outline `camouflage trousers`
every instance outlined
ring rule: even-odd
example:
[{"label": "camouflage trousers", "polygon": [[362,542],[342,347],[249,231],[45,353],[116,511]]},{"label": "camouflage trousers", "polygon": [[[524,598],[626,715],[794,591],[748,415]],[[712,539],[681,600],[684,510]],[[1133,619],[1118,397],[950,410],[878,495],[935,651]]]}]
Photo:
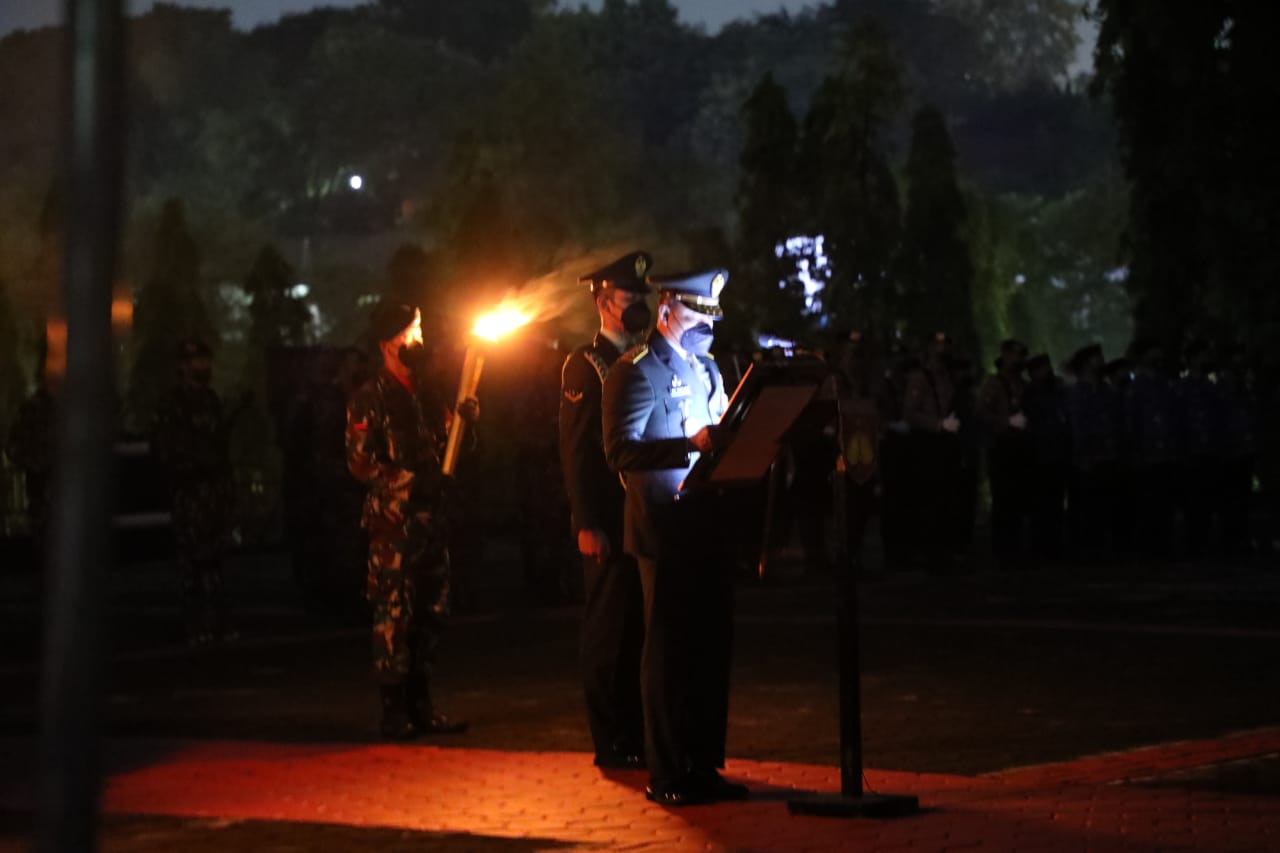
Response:
[{"label": "camouflage trousers", "polygon": [[224,590],[222,565],[226,546],[229,513],[224,500],[214,486],[205,487],[178,489],[174,494],[173,529],[176,560],[181,573],[184,616],[188,633],[192,637],[204,635],[218,636],[228,628],[228,604]]},{"label": "camouflage trousers", "polygon": [[382,684],[398,684],[411,677],[429,679],[434,654],[448,609],[449,563],[447,550],[426,531],[416,530],[410,525],[410,530],[391,534],[370,532],[367,596],[372,606],[372,661],[376,679]]}]

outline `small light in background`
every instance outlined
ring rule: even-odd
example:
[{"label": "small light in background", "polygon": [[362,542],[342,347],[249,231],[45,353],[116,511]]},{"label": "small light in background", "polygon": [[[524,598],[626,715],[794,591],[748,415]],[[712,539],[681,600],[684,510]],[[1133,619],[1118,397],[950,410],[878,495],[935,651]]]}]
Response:
[{"label": "small light in background", "polygon": [[298,283],[291,288],[290,293],[291,297],[297,299],[304,299],[309,295],[310,289],[309,285],[305,283]]},{"label": "small light in background", "polygon": [[353,190],[357,191],[362,189],[364,182],[361,175],[355,174],[350,177],[348,181],[349,187]]}]

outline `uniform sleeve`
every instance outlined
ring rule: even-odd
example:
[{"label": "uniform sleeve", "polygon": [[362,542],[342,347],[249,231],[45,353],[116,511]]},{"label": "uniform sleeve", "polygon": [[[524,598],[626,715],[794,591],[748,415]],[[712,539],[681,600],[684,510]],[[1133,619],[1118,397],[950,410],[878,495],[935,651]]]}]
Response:
[{"label": "uniform sleeve", "polygon": [[601,415],[602,389],[599,375],[582,351],[576,351],[567,358],[562,368],[559,407],[559,456],[575,531],[604,528],[602,509],[610,498],[601,491],[602,478],[613,477],[604,462]]},{"label": "uniform sleeve", "polygon": [[1005,399],[1006,391],[998,377],[991,376],[986,379],[980,387],[976,409],[977,418],[992,435],[999,435],[1009,429],[1007,407]]},{"label": "uniform sleeve", "polygon": [[933,410],[932,389],[922,371],[914,371],[907,380],[903,412],[903,417],[914,431],[937,432],[939,428],[939,419]]},{"label": "uniform sleeve", "polygon": [[654,389],[642,370],[625,358],[618,362],[610,372],[604,385],[603,410],[603,426],[605,455],[610,468],[616,471],[639,470],[655,470],[688,467],[690,446],[686,437],[645,441],[644,437],[646,426],[658,402]]},{"label": "uniform sleeve", "polygon": [[407,491],[412,485],[414,477],[413,473],[392,463],[386,452],[386,437],[374,395],[367,387],[357,392],[348,404],[345,440],[348,469],[356,479],[367,485],[388,490]]}]

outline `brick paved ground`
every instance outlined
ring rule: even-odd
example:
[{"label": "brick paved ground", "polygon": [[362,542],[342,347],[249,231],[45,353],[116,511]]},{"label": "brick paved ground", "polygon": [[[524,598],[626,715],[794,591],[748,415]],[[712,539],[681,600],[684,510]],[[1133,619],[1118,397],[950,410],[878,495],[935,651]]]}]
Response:
[{"label": "brick paved ground", "polygon": [[[300,841],[317,833],[316,825],[411,830],[437,842],[447,839],[451,849],[591,849],[652,851],[1001,850],[1163,850],[1260,851],[1280,849],[1280,811],[1275,798],[1133,783],[1246,758],[1280,753],[1280,729],[1266,729],[1212,740],[1180,743],[978,776],[867,771],[869,789],[916,794],[925,810],[919,816],[891,821],[824,819],[789,815],[785,800],[799,791],[833,791],[839,784],[836,768],[778,762],[730,761],[727,775],[745,781],[756,792],[753,801],[666,811],[646,802],[641,792],[644,778],[640,773],[599,774],[583,753],[511,752],[416,745],[331,744],[306,746],[236,741],[131,740],[110,743],[104,804],[107,813],[271,822],[275,835]],[[30,761],[29,743],[11,740],[0,744],[5,771],[0,806],[11,811],[31,808],[31,795],[20,769]],[[505,839],[529,841],[529,848],[497,847]],[[397,850],[404,837],[378,836]]]}]

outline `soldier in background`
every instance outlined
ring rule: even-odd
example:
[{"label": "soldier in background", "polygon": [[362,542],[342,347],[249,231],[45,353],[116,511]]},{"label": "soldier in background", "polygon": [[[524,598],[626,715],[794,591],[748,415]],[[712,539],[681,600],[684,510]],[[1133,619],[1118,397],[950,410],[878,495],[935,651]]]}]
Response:
[{"label": "soldier in background", "polygon": [[1187,555],[1193,558],[1205,557],[1213,539],[1214,519],[1222,507],[1223,463],[1223,407],[1219,390],[1211,376],[1214,370],[1207,341],[1193,340],[1184,349],[1186,371],[1176,382],[1175,391],[1180,439],[1179,469]]},{"label": "soldier in background", "polygon": [[172,500],[172,523],[177,560],[182,573],[183,606],[188,640],[194,646],[235,639],[236,633],[229,623],[229,608],[223,581],[223,561],[234,523],[234,496],[229,447],[230,428],[234,415],[225,414],[220,398],[212,387],[212,353],[203,342],[188,339],[179,346],[178,383],[159,404],[154,436],[155,455],[167,471]]},{"label": "soldier in background", "polygon": [[950,364],[951,340],[945,332],[938,332],[931,339],[921,362],[907,374],[902,417],[910,427],[908,478],[908,500],[919,523],[915,528],[915,544],[928,569],[946,570],[951,569],[956,550],[954,508],[958,502],[956,496],[962,488],[963,448],[959,435],[962,424],[955,411],[956,397]]},{"label": "soldier in background", "polygon": [[559,410],[559,457],[571,509],[572,528],[582,560],[585,597],[580,652],[584,692],[597,767],[623,769],[644,767],[644,730],[639,669],[644,638],[644,601],[638,565],[623,545],[623,511],[625,494],[617,474],[609,469],[604,454],[601,407],[604,383],[615,363],[648,329],[652,317],[646,298],[651,291],[644,277],[652,261],[647,253],[637,251],[579,279],[589,286],[600,320],[600,329],[591,342],[575,348],[562,365]]},{"label": "soldier in background", "polygon": [[1221,416],[1219,424],[1222,459],[1221,482],[1221,502],[1222,536],[1228,555],[1238,559],[1253,556],[1253,543],[1250,519],[1258,443],[1259,406],[1243,349],[1236,344],[1224,348],[1218,371],[1218,386],[1220,394]]},{"label": "soldier in background", "polygon": [[1069,479],[1071,452],[1071,437],[1064,390],[1047,354],[1040,354],[1028,359],[1027,366],[1029,381],[1023,396],[1023,410],[1027,419],[1026,431],[1030,447],[1030,475],[1029,479],[1032,546],[1035,554],[1040,560],[1056,560],[1062,556],[1066,494]]},{"label": "soldier in background", "polygon": [[1132,345],[1131,354],[1135,363],[1135,376],[1124,398],[1126,441],[1136,495],[1135,532],[1139,549],[1148,557],[1167,558],[1172,555],[1176,504],[1180,426],[1177,402],[1163,347],[1153,340],[1141,340]]},{"label": "soldier in background", "polygon": [[912,548],[912,533],[911,526],[913,477],[912,438],[909,425],[902,416],[908,376],[918,367],[919,361],[906,352],[898,341],[892,339],[888,344],[883,376],[885,428],[880,447],[879,478],[883,487],[880,505],[880,527],[886,570],[893,571],[906,567]]},{"label": "soldier in background", "polygon": [[991,493],[991,533],[993,554],[1000,568],[1010,568],[1024,563],[1027,553],[1025,527],[1031,507],[1030,481],[1031,457],[1026,432],[1028,423],[1023,401],[1025,390],[1023,374],[1028,349],[1020,342],[1010,339],[1002,342],[995,372],[985,380],[979,394],[977,415],[983,425],[987,448],[987,471]]},{"label": "soldier in background", "polygon": [[1138,486],[1133,465],[1129,438],[1123,422],[1123,407],[1134,378],[1133,362],[1127,357],[1122,356],[1106,363],[1103,370],[1103,382],[1112,391],[1120,409],[1120,440],[1117,460],[1114,465],[1111,534],[1111,547],[1118,556],[1132,556],[1135,549],[1135,535],[1137,519]]},{"label": "soldier in background", "polygon": [[47,547],[46,539],[50,512],[52,479],[55,454],[54,447],[56,404],[53,386],[57,378],[48,375],[45,360],[42,356],[35,390],[19,406],[7,438],[6,452],[13,465],[23,473],[31,549],[31,566],[37,569],[43,568]]},{"label": "soldier in background", "polygon": [[567,496],[561,486],[558,440],[558,414],[561,404],[560,376],[563,359],[558,350],[536,335],[525,335],[521,359],[523,368],[514,406],[521,428],[513,438],[515,446],[515,475],[520,519],[519,532],[525,587],[535,600],[550,605],[559,605],[580,600],[582,584],[574,555],[577,549],[569,539],[570,515]]},{"label": "soldier in background", "polygon": [[364,573],[356,570],[367,554],[367,543],[359,524],[364,491],[348,473],[345,446],[346,412],[349,398],[368,379],[368,358],[362,350],[350,346],[340,351],[331,374],[308,388],[297,401],[287,420],[285,454],[287,494],[287,523],[294,548],[294,575],[305,596],[314,604],[344,615],[358,599]]},{"label": "soldier in background", "polygon": [[379,684],[382,714],[379,730],[385,739],[404,740],[423,734],[459,733],[466,729],[467,723],[449,718],[434,706],[430,681],[434,652],[448,607],[450,579],[446,524],[441,507],[445,482],[441,467],[450,419],[459,416],[473,422],[478,416],[478,401],[468,399],[455,414],[446,403],[440,390],[421,383],[429,368],[418,309],[401,304],[384,303],[375,311],[371,325],[383,359],[380,370],[353,395],[348,406],[345,439],[348,469],[368,489],[361,520],[369,539],[367,597],[373,608],[372,642],[373,668]]},{"label": "soldier in background", "polygon": [[870,517],[879,510],[882,487],[880,464],[881,437],[885,429],[888,402],[883,374],[878,370],[862,333],[856,330],[847,334],[836,350],[833,361],[839,380],[837,399],[839,408],[838,435],[845,477],[845,532],[848,555],[855,573],[861,573],[861,553]]},{"label": "soldier in background", "polygon": [[1095,344],[1079,349],[1068,364],[1077,381],[1067,390],[1066,403],[1072,439],[1071,473],[1069,487],[1068,522],[1072,544],[1081,558],[1097,560],[1107,554],[1115,503],[1115,473],[1120,451],[1120,402],[1114,390],[1103,381],[1104,360],[1101,346]]}]

